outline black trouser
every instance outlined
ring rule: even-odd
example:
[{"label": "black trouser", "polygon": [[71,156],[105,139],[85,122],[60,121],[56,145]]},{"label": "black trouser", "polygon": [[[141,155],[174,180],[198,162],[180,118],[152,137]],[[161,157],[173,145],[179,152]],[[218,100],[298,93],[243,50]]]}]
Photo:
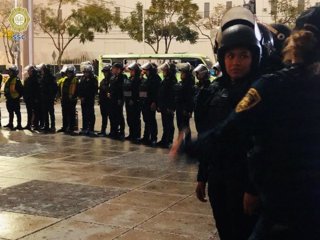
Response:
[{"label": "black trouser", "polygon": [[63,124],[62,128],[66,130],[67,131],[74,131],[75,127],[75,123],[76,105],[76,100],[65,100],[63,99],[61,103],[62,108]]},{"label": "black trouser", "polygon": [[92,99],[86,99],[82,101],[81,100],[82,118],[82,130],[86,131],[84,130],[94,131],[95,120],[94,103],[94,98]]},{"label": "black trouser", "polygon": [[127,123],[129,127],[129,136],[133,138],[134,139],[136,139],[140,138],[141,134],[141,111],[139,103],[135,102],[132,101],[130,105],[130,101],[126,101],[125,108],[126,106],[126,109]]},{"label": "black trouser", "polygon": [[34,117],[35,119],[34,114],[35,110],[34,109],[34,102],[35,101],[31,100],[24,99],[26,107],[27,113],[27,125],[25,126],[30,127],[31,127]]},{"label": "black trouser", "polygon": [[176,113],[177,126],[179,130],[179,132],[180,132],[184,130],[184,129],[188,129],[189,130],[187,134],[185,136],[184,140],[187,142],[191,140],[190,120],[190,118],[188,114],[185,111],[178,109],[177,108]]},{"label": "black trouser", "polygon": [[256,217],[251,217],[244,214],[243,203],[244,187],[244,183],[240,180],[238,181],[234,179],[228,179],[222,176],[218,178],[209,173],[208,186],[208,193],[217,229],[221,240],[247,240],[253,230],[256,221]]},{"label": "black trouser", "polygon": [[99,105],[100,103],[100,111],[102,118],[102,122],[101,131],[102,133],[106,132],[107,125],[108,121],[108,118],[110,118],[110,102],[106,101],[100,100]]},{"label": "black trouser", "polygon": [[158,130],[157,125],[156,116],[156,112],[151,110],[150,105],[149,103],[143,103],[142,108],[143,122],[144,120],[145,125],[143,137],[143,139],[147,141],[151,140],[152,141],[156,141],[157,139]]},{"label": "black trouser", "polygon": [[[43,122],[44,128],[49,129],[50,124],[51,121],[51,128],[55,128],[55,117],[54,104],[54,100],[50,99],[42,99],[42,106]],[[50,117],[50,123],[49,121],[49,115]]]},{"label": "black trouser", "polygon": [[16,99],[9,99],[6,101],[6,105],[9,115],[9,125],[13,126],[14,114],[15,113],[17,117],[17,125],[20,126],[21,126],[21,118],[20,103],[20,99],[18,98]]},{"label": "black trouser", "polygon": [[161,140],[164,144],[169,144],[173,142],[174,132],[175,128],[174,127],[174,113],[172,112],[167,111],[163,110],[165,111],[161,111],[162,124],[163,128],[163,134]]},{"label": "black trouser", "polygon": [[125,123],[123,112],[123,104],[118,104],[118,102],[116,100],[115,102],[111,102],[110,120],[111,130],[111,134],[116,135],[121,134],[119,135],[124,135]]}]

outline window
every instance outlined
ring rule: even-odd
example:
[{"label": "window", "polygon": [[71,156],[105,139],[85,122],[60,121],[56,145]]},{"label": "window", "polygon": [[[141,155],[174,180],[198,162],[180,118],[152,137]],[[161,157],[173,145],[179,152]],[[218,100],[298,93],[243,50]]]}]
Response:
[{"label": "window", "polygon": [[209,18],[210,16],[210,3],[209,2],[205,2],[204,5],[204,18]]}]

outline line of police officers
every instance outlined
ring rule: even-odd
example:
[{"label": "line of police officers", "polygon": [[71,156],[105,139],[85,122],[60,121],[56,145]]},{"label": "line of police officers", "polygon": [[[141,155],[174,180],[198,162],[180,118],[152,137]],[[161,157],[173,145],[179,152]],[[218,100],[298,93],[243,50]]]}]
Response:
[{"label": "line of police officers", "polygon": [[[102,70],[105,78],[98,83],[93,67],[89,62],[82,67],[83,74],[79,79],[76,75],[76,69],[74,65],[64,65],[60,72],[61,77],[57,82],[48,65],[43,64],[25,67],[28,74],[23,85],[18,76],[18,68],[14,65],[8,68],[9,79],[5,84],[5,94],[9,116],[9,122],[5,127],[14,130],[28,129],[49,133],[56,133],[54,105],[56,97],[61,98],[62,118],[62,127],[56,132],[63,132],[71,135],[108,136],[114,139],[126,140],[147,145],[168,148],[172,144],[174,136],[174,116],[176,112],[177,124],[179,131],[190,127],[190,121],[194,107],[194,97],[199,89],[210,84],[209,78],[210,76],[209,69],[201,63],[195,70],[189,63],[177,64],[166,62],[160,66],[159,70],[163,72],[163,80],[159,77],[157,64],[149,62],[142,65],[135,62],[127,66],[126,70],[130,72],[129,78],[124,73],[125,67],[120,63],[104,66]],[[102,119],[102,125],[98,134],[94,133],[95,117],[94,106],[97,93]],[[76,133],[76,105],[79,98],[82,112],[82,129]],[[20,97],[24,99],[27,111],[27,123],[25,127],[21,127]],[[156,111],[161,114],[163,133],[159,142],[158,140],[158,128],[156,118]],[[125,121],[123,111],[125,105],[129,135],[125,137]],[[199,72],[198,76],[199,82],[196,87],[194,74]],[[177,81],[176,74],[179,69],[181,76],[181,82]],[[141,135],[141,114],[144,124],[144,131]],[[17,126],[13,124],[14,112],[17,117]],[[110,131],[107,135],[108,119],[110,123]],[[186,139],[191,140],[191,134],[187,133]]]}]

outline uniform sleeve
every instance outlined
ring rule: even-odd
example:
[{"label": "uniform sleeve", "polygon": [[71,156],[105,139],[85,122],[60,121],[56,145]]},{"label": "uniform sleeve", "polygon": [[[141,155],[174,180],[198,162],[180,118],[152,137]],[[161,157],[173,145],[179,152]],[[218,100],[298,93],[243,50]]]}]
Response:
[{"label": "uniform sleeve", "polygon": [[265,110],[266,108],[270,107],[270,98],[272,98],[272,91],[271,86],[275,85],[272,78],[261,78],[253,85],[251,87],[243,98],[236,107],[223,122],[219,124],[214,128],[200,135],[197,140],[193,141],[181,146],[181,152],[186,154],[189,158],[201,160],[197,157],[209,147],[218,146],[222,139],[225,135],[230,133],[234,128],[238,128],[240,131],[244,131],[247,135],[252,135],[259,120],[264,118]]}]

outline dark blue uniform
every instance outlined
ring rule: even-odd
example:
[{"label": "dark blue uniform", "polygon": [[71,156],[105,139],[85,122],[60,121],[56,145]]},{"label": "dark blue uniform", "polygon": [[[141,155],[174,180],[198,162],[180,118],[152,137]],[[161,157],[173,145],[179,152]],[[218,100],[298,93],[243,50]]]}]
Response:
[{"label": "dark blue uniform", "polygon": [[282,70],[274,74],[264,76],[253,84],[246,95],[237,106],[235,110],[223,124],[201,136],[198,141],[191,144],[185,149],[191,156],[195,156],[209,146],[214,146],[218,147],[219,139],[226,135],[235,127],[245,131],[254,137],[254,146],[250,152],[249,163],[250,175],[258,190],[262,203],[262,214],[251,239],[319,239],[320,233],[319,225],[320,221],[320,163],[319,159],[320,129],[320,100],[319,63],[308,68],[301,65],[296,65]]},{"label": "dark blue uniform", "polygon": [[108,78],[104,78],[104,79],[100,81],[99,92],[99,100],[100,110],[102,118],[101,132],[99,132],[103,135],[105,135],[108,121],[108,119],[110,116],[111,109],[110,88],[110,80],[111,76]]},{"label": "dark blue uniform", "polygon": [[175,88],[174,88],[177,83],[177,80],[175,76],[173,76],[167,75],[163,80],[160,85],[158,93],[158,111],[161,113],[163,129],[163,134],[161,140],[158,144],[159,145],[163,147],[169,147],[170,144],[172,144],[174,135],[174,123],[175,101]]},{"label": "dark blue uniform", "polygon": [[97,93],[98,89],[98,81],[96,77],[92,74],[88,75],[90,76],[82,76],[78,85],[78,96],[81,100],[82,118],[82,132],[85,133],[94,133],[95,118],[94,105],[95,101],[95,97]]},{"label": "dark blue uniform", "polygon": [[126,111],[127,121],[129,128],[129,134],[127,138],[125,139],[136,141],[140,139],[141,133],[141,108],[139,98],[139,92],[141,81],[141,80],[140,76],[133,76],[135,77],[130,77],[130,79],[125,79],[123,87],[123,95],[124,95]]},{"label": "dark blue uniform", "polygon": [[152,110],[151,108],[151,104],[157,102],[157,100],[158,92],[161,81],[161,79],[158,74],[151,74],[147,79],[143,79],[141,85],[140,84],[139,94],[142,110],[143,120],[145,124],[144,132],[142,141],[147,144],[154,143],[156,144],[158,131],[156,117],[156,110]]}]

